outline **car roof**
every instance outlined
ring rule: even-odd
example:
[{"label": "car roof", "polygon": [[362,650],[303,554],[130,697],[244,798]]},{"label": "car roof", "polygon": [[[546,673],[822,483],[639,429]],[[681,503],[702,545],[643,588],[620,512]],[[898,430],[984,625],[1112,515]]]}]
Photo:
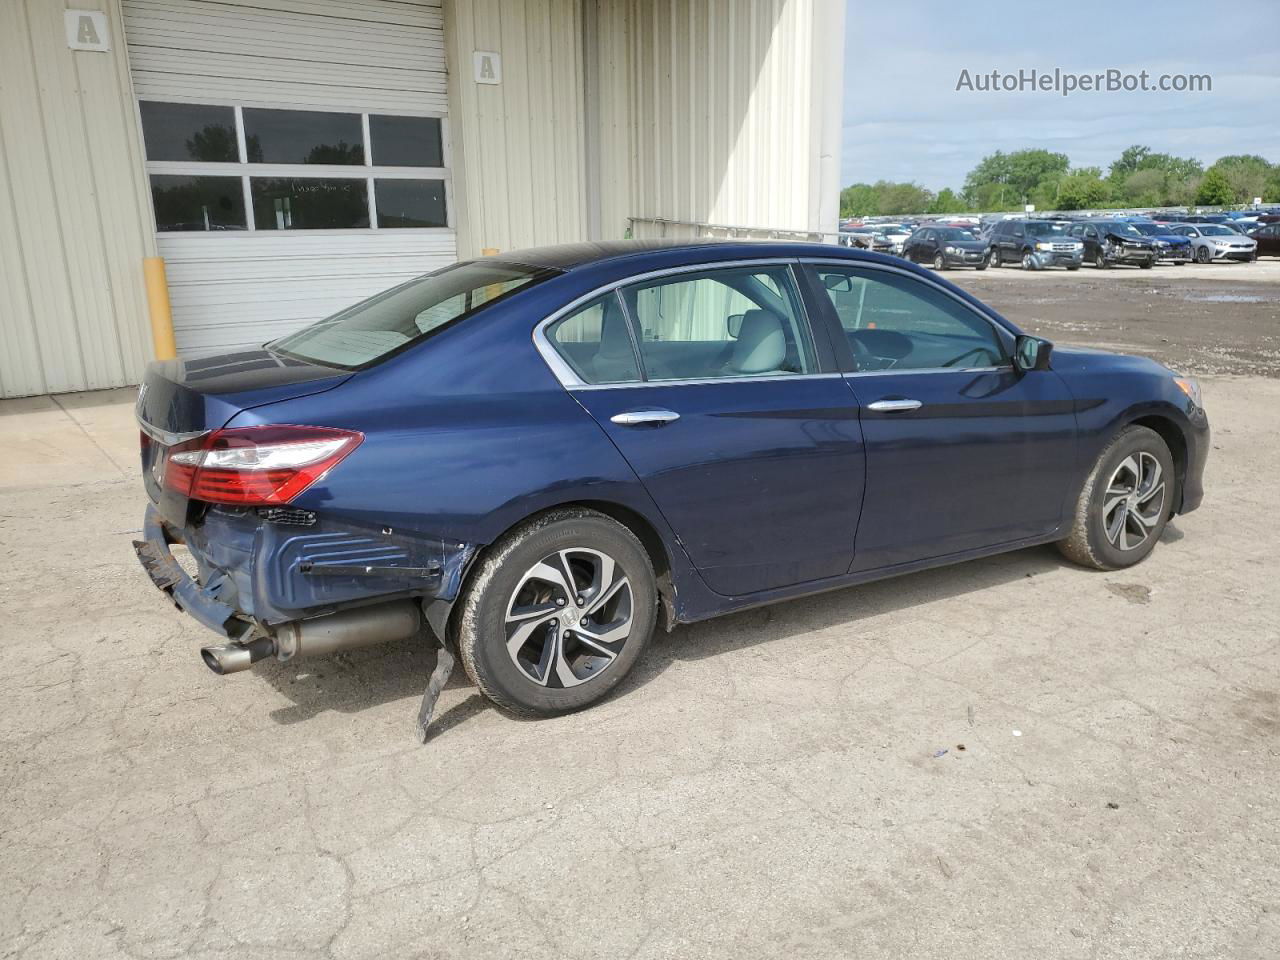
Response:
[{"label": "car roof", "polygon": [[711,262],[719,260],[789,257],[834,257],[880,261],[883,257],[860,253],[855,249],[827,243],[765,240],[755,241],[735,241],[719,239],[696,240],[634,240],[590,242],[546,246],[505,252],[492,257],[497,261],[565,271],[612,262],[657,255],[658,259],[668,260],[672,254],[685,254],[689,262]]}]

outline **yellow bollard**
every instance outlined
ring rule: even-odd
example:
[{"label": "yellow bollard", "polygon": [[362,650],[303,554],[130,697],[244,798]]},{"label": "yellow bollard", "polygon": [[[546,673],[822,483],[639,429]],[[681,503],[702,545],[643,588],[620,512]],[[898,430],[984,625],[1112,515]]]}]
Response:
[{"label": "yellow bollard", "polygon": [[177,355],[171,308],[164,261],[162,257],[147,257],[143,262],[145,283],[152,331],[154,353],[157,360],[166,360],[175,359]]}]

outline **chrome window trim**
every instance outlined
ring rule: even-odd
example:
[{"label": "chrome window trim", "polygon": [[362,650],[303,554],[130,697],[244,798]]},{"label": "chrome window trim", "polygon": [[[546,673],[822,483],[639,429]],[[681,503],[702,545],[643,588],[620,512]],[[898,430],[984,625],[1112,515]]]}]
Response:
[{"label": "chrome window trim", "polygon": [[941,374],[948,373],[959,374],[998,373],[1013,372],[1015,368],[1011,365],[960,368],[954,367],[911,368],[896,369],[892,368],[879,370],[855,371],[845,373],[840,375],[849,378],[890,375],[923,374]]},{"label": "chrome window trim", "polygon": [[621,288],[654,279],[678,274],[757,266],[784,266],[789,267],[804,329],[810,337],[814,363],[818,363],[816,333],[805,306],[799,280],[794,271],[800,260],[794,257],[774,257],[770,258],[749,258],[681,265],[636,274],[604,284],[580,296],[537,323],[532,334],[534,346],[563,387],[568,390],[591,390],[752,382],[789,381],[800,379],[824,379],[842,377],[840,372],[730,377],[715,377],[674,380],[647,380],[600,384],[589,384],[582,380],[557,351],[546,332],[548,327],[593,300],[611,292],[620,297]]}]

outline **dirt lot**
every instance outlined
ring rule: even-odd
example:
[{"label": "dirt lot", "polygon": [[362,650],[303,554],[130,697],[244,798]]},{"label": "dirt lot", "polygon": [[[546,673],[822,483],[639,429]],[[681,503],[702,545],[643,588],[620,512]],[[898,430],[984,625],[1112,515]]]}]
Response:
[{"label": "dirt lot", "polygon": [[1280,260],[1268,258],[1254,263],[1160,265],[1150,271],[1126,266],[1101,271],[1086,266],[1076,273],[1056,269],[1027,273],[1017,268],[947,271],[947,278],[957,282],[1025,328],[1055,341],[1147,354],[1180,371],[1200,375],[1241,374],[1280,377]]},{"label": "dirt lot", "polygon": [[[1274,380],[1278,283],[1255,266],[1071,274],[953,274],[1018,320],[1062,341],[1141,346],[1192,369],[1247,374],[1206,380],[1215,437],[1203,510],[1176,521],[1151,560],[1125,573],[1089,573],[1040,548],[729,617],[659,637],[636,673],[608,704],[557,721],[517,722],[488,707],[458,678],[443,694],[437,736],[420,748],[410,728],[430,659],[408,644],[218,679],[197,658],[203,630],[162,602],[129,551],[142,511],[129,392],[0,403],[0,957],[388,958],[392,957],[811,958],[1275,958],[1280,940],[1280,558],[1280,384]],[[1255,293],[1262,303],[1193,297]]]}]

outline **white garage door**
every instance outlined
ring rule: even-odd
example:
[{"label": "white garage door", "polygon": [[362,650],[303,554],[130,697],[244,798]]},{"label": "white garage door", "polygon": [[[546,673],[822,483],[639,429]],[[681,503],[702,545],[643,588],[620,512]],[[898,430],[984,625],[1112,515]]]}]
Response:
[{"label": "white garage door", "polygon": [[454,261],[456,255],[450,199],[446,75],[440,0],[123,0],[133,84],[139,101],[160,256],[166,259],[179,351],[194,355],[260,344],[396,283]]}]

